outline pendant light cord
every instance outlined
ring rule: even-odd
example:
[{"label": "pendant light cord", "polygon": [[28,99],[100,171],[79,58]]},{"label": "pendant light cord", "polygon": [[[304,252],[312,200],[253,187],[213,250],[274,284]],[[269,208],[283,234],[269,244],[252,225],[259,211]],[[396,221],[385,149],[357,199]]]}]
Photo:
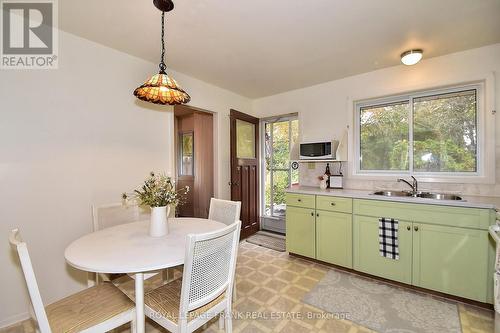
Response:
[{"label": "pendant light cord", "polygon": [[165,74],[166,66],[164,61],[165,55],[165,51],[164,32],[164,26],[165,24],[164,19],[165,13],[166,12],[162,11],[161,20],[162,20],[161,25],[161,57],[159,66],[160,72],[161,74]]}]

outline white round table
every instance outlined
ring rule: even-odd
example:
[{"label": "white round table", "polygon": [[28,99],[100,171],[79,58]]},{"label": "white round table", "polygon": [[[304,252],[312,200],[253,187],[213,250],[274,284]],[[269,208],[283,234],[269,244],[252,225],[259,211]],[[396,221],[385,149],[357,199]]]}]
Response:
[{"label": "white round table", "polygon": [[213,220],[194,218],[170,218],[169,223],[169,233],[165,236],[156,238],[149,236],[149,221],[144,221],[119,225],[101,230],[84,236],[71,243],[65,250],[66,261],[72,266],[85,271],[101,273],[130,273],[135,274],[135,286],[137,321],[137,333],[143,333],[145,328],[144,323],[144,300],[143,277],[144,272],[174,267],[184,263],[186,236],[192,233],[204,233],[219,230],[227,225]]}]

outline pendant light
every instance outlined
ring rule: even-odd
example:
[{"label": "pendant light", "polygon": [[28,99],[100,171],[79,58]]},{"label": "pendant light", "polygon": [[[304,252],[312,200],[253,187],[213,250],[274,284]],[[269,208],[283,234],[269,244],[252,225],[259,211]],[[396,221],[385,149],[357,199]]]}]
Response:
[{"label": "pendant light", "polygon": [[189,103],[190,97],[178,84],[175,80],[166,73],[166,66],[164,61],[165,55],[164,29],[165,19],[164,20],[165,12],[171,11],[174,7],[172,0],[153,0],[153,4],[161,11],[161,57],[159,65],[159,73],[152,76],[142,85],[134,90],[134,95],[138,98],[145,101],[157,104],[167,104],[172,105]]}]

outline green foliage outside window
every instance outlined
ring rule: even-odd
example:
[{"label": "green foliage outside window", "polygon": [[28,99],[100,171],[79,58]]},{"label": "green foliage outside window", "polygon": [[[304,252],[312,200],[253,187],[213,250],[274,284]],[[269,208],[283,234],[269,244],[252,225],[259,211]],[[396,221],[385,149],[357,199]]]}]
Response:
[{"label": "green foliage outside window", "polygon": [[389,104],[364,107],[360,108],[360,170],[397,171],[406,171],[410,169],[410,140],[413,140],[413,171],[418,172],[477,172],[477,114],[476,89],[462,91],[415,98],[412,99],[413,110],[412,115],[413,137],[410,139],[410,100],[406,100]]}]

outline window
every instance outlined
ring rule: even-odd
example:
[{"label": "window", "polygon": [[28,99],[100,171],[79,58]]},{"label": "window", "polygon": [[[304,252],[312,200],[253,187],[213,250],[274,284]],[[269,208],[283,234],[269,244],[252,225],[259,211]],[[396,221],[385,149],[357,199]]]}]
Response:
[{"label": "window", "polygon": [[192,132],[185,132],[180,134],[179,146],[180,162],[179,176],[193,176],[194,174],[194,142],[193,138],[195,134]]},{"label": "window", "polygon": [[292,148],[298,141],[298,121],[295,116],[292,117],[285,117],[264,121],[264,158],[265,168],[263,173],[264,203],[264,215],[276,217],[284,217],[286,208],[285,197],[285,190],[292,184],[298,183],[298,170],[292,170],[290,164],[290,153]]},{"label": "window", "polygon": [[357,103],[356,108],[356,129],[358,141],[356,151],[358,157],[357,174],[377,174],[400,173],[428,175],[460,175],[479,176],[479,146],[478,142],[479,122],[478,99],[481,89],[480,84],[450,89],[413,94]]}]

